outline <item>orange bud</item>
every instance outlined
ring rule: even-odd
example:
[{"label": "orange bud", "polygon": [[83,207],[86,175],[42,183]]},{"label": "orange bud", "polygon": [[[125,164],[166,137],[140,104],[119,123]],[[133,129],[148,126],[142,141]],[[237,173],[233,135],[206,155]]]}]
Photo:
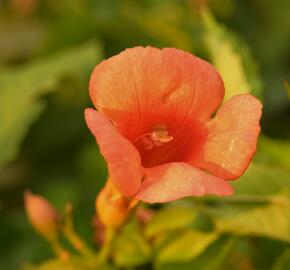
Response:
[{"label": "orange bud", "polygon": [[32,194],[30,191],[24,193],[24,200],[26,212],[30,222],[36,231],[38,231],[41,235],[47,239],[52,241],[56,239],[58,234],[59,226],[59,216],[57,212],[54,207],[50,203],[50,202],[41,196]]},{"label": "orange bud", "polygon": [[132,209],[137,205],[138,201],[131,198],[126,197],[121,194],[111,182],[112,181],[108,180],[104,188],[100,192],[96,200],[96,209],[99,217],[101,221],[106,227],[117,228],[121,226],[127,219]]}]

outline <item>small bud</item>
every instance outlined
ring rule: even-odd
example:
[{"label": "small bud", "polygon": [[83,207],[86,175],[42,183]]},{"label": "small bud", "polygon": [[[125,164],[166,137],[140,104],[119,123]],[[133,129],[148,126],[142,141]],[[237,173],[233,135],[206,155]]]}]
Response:
[{"label": "small bud", "polygon": [[37,232],[47,239],[51,241],[55,240],[57,238],[59,227],[59,216],[55,208],[51,205],[49,201],[38,195],[34,195],[29,191],[24,193],[24,200],[26,212],[31,224]]},{"label": "small bud", "polygon": [[112,181],[108,180],[104,188],[102,189],[97,197],[96,204],[96,209],[101,222],[107,227],[115,228],[119,228],[127,219],[133,208],[137,205],[138,201],[124,196],[121,194],[111,182]]}]

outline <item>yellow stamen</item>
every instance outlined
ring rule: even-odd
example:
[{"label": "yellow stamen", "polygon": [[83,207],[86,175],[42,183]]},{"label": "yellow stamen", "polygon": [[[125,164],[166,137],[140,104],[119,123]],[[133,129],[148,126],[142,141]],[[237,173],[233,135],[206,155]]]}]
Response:
[{"label": "yellow stamen", "polygon": [[173,136],[170,136],[166,126],[164,125],[158,125],[152,130],[154,130],[151,134],[151,138],[154,142],[161,143],[161,144],[169,142],[173,140]]},{"label": "yellow stamen", "polygon": [[151,150],[155,147],[159,147],[163,145],[165,143],[167,143],[173,140],[173,136],[169,135],[169,133],[166,125],[155,125],[151,132],[146,133],[135,139],[133,143],[136,145],[137,144],[140,142],[142,143],[142,147],[146,150]]}]

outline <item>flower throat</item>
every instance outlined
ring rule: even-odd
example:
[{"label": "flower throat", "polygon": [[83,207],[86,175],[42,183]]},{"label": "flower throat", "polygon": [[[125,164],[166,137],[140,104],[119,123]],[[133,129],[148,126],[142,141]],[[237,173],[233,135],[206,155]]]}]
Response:
[{"label": "flower throat", "polygon": [[152,128],[152,131],[147,133],[143,134],[135,139],[133,143],[136,145],[141,144],[143,149],[148,150],[148,151],[153,149],[153,148],[162,146],[164,144],[169,142],[173,140],[173,136],[170,135],[168,131],[167,126],[163,124],[158,124]]}]

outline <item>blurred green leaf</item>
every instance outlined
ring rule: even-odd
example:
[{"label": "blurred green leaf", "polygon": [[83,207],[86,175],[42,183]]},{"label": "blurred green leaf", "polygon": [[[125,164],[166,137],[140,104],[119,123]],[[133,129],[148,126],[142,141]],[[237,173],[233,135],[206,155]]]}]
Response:
[{"label": "blurred green leaf", "polygon": [[[167,46],[171,46],[189,51],[192,51],[193,44],[190,35],[183,29],[173,24],[172,22],[164,21],[164,18],[160,17],[159,14],[155,14],[153,19],[152,17],[152,13],[144,14],[142,17],[135,14],[134,13],[136,22],[137,22],[142,30],[158,40],[162,41]],[[173,11],[176,12],[176,7]],[[168,12],[168,10],[165,11]]]},{"label": "blurred green leaf", "polygon": [[228,259],[229,255],[233,248],[236,244],[237,240],[235,237],[230,236],[230,237],[223,238],[223,237],[219,239],[211,245],[210,246],[206,251],[199,256],[199,257],[192,261],[192,269],[206,270],[223,269],[223,267],[221,267],[226,260]]},{"label": "blurred green leaf", "polygon": [[14,19],[6,21],[1,21],[0,34],[1,39],[0,46],[0,66],[2,62],[6,62],[17,59],[25,59],[37,52],[43,43],[45,35],[45,30],[40,20],[30,20],[26,21],[20,20],[16,20]]},{"label": "blurred green leaf", "polygon": [[281,167],[274,166],[267,163],[262,163],[252,162],[250,167],[240,179],[232,183],[236,192],[235,196],[227,197],[221,200],[217,200],[215,204],[207,206],[210,214],[212,214],[216,227],[220,231],[239,235],[258,236],[262,236],[288,242],[290,241],[290,201],[289,197],[290,193],[290,171]]},{"label": "blurred green leaf", "polygon": [[[256,207],[248,210],[241,211],[237,208],[237,212],[233,211],[231,215],[224,215],[218,214],[215,219],[216,227],[218,231],[231,233],[239,235],[254,235],[268,237],[283,241],[290,242],[290,199],[280,196],[269,198],[269,204],[265,206]],[[224,211],[220,208],[220,212]]]},{"label": "blurred green leaf", "polygon": [[257,154],[259,158],[272,163],[275,164],[279,164],[286,168],[290,170],[290,143],[289,141],[270,138],[263,135],[260,135],[259,140],[259,150]]},{"label": "blurred green leaf", "polygon": [[157,263],[161,263],[178,262],[186,261],[192,259],[196,257],[200,254],[213,242],[218,238],[218,234],[214,232],[210,233],[205,233],[197,231],[191,230],[186,230],[175,236],[173,239],[157,252],[156,259]]},{"label": "blurred green leaf", "polygon": [[156,265],[155,269],[160,270],[187,270],[191,269],[198,270],[210,270],[227,269],[220,267],[223,263],[228,257],[228,255],[231,251],[237,240],[233,237],[222,237],[207,247],[206,250],[197,257],[194,257],[193,259],[182,262],[173,262],[169,263],[165,262]]},{"label": "blurred green leaf", "polygon": [[261,98],[261,80],[257,71],[257,68],[253,60],[249,50],[244,42],[241,41],[234,33],[230,33],[225,27],[216,22],[211,13],[207,10],[203,10],[201,17],[204,30],[203,34],[205,45],[209,52],[211,60],[220,73],[224,81],[226,90],[225,95],[225,100],[229,99],[232,96],[243,93],[251,93]]},{"label": "blurred green leaf", "polygon": [[134,218],[131,222],[126,225],[118,235],[114,242],[113,249],[113,258],[115,263],[120,267],[132,267],[143,264],[149,261],[151,257],[151,248],[142,234],[137,222]]},{"label": "blurred green leaf", "polygon": [[61,261],[57,259],[48,261],[45,262],[40,265],[26,265],[24,266],[24,270],[93,270],[97,269],[102,270],[112,270],[116,269],[112,266],[104,263],[100,264],[97,262],[96,258],[89,258],[70,257],[68,261]]},{"label": "blurred green leaf", "polygon": [[250,166],[242,177],[232,183],[235,189],[235,195],[243,195],[266,196],[281,193],[285,195],[290,195],[290,171],[282,167],[276,166],[270,163],[263,162],[252,162]]},{"label": "blurred green leaf", "polygon": [[288,248],[281,254],[275,262],[272,268],[272,270],[281,270],[290,269],[290,248]]},{"label": "blurred green leaf", "polygon": [[87,74],[89,69],[100,60],[102,54],[99,47],[92,43],[89,43],[63,52],[46,59],[14,69],[8,70],[0,75],[0,121],[1,125],[0,134],[0,168],[5,166],[9,162],[14,159],[18,152],[19,147],[28,130],[31,125],[37,118],[44,109],[45,105],[39,98],[43,95],[57,89],[57,85],[64,76],[72,74],[76,75]]},{"label": "blurred green leaf", "polygon": [[145,231],[146,236],[149,237],[159,234],[165,231],[179,229],[189,227],[194,221],[197,215],[196,210],[192,207],[187,206],[185,205],[177,204],[172,206],[166,207],[159,211],[150,221],[147,225]]}]

